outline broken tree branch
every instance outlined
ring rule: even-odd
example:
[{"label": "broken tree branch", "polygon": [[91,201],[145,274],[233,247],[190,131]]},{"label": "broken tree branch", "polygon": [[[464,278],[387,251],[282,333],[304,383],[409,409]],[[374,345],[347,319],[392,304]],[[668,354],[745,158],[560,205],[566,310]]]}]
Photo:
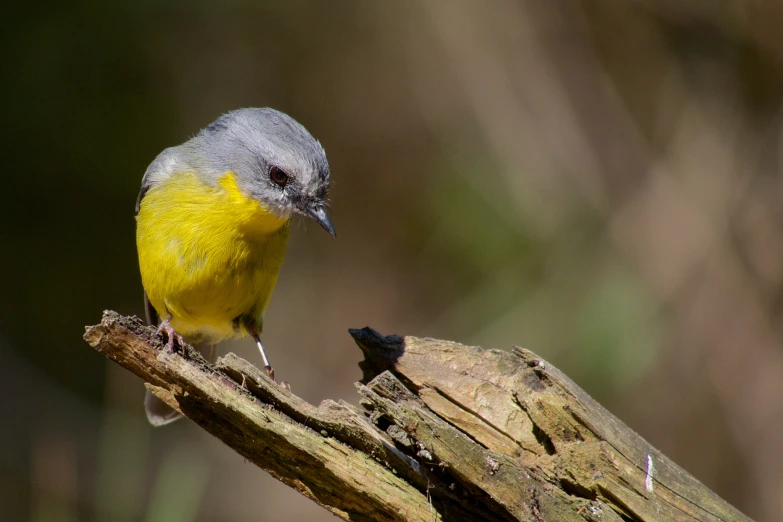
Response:
[{"label": "broken tree branch", "polygon": [[252,462],[345,520],[417,521],[456,520],[501,521],[738,521],[749,520],[620,422],[559,371],[527,350],[516,348],[510,353],[430,339],[381,335],[367,328],[350,332],[365,355],[363,384],[357,384],[364,411],[344,402],[325,401],[316,408],[270,380],[264,372],[230,353],[212,366],[189,346],[170,353],[152,329],[138,320],[106,311],[100,324],[87,328],[85,338],[92,347],[142,378],[151,391]]}]

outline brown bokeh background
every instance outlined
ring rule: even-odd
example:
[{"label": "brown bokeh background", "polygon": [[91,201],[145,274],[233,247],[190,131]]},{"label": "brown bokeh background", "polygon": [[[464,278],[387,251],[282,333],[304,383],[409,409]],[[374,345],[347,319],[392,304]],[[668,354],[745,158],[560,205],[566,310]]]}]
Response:
[{"label": "brown bokeh background", "polygon": [[[134,241],[133,207],[142,173],[160,149],[183,141],[224,111],[243,106],[273,106],[296,117],[325,145],[334,178],[331,213],[340,236],[335,241],[312,223],[298,222],[266,321],[265,342],[278,373],[312,403],[327,398],[353,400],[360,356],[345,329],[370,325],[384,333],[426,335],[504,349],[520,343],[558,366],[634,429],[722,496],[759,521],[783,520],[783,97],[783,10],[776,1],[698,0],[504,1],[430,0],[395,2],[142,2],[57,4],[15,2],[0,21],[3,193],[0,214],[0,518],[14,522],[332,520],[331,514],[273,480],[187,421],[153,431],[142,416],[142,384],[82,343],[83,326],[97,322],[103,309],[142,314]],[[252,342],[224,346],[259,364]]]}]

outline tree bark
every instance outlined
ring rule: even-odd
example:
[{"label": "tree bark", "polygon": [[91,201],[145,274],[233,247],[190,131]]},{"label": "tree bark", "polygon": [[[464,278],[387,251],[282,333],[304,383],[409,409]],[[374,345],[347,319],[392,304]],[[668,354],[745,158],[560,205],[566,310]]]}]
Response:
[{"label": "tree bark", "polygon": [[531,352],[515,347],[512,352],[488,350],[440,340],[391,336],[384,337],[369,328],[349,331],[364,353],[362,384],[357,384],[363,410],[343,402],[326,401],[316,407],[297,397],[246,361],[230,353],[212,365],[188,345],[170,353],[152,327],[145,326],[140,319],[106,311],[100,324],[86,328],[85,340],[97,350],[143,379],[154,393],[250,461],[345,520],[374,521],[650,521],[745,521],[750,520],[651,446],[591,398],[561,372]]}]

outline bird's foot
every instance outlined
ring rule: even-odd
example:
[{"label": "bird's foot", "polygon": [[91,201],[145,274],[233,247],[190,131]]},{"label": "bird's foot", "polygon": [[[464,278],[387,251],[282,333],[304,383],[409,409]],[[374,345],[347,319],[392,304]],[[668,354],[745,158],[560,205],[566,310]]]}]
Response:
[{"label": "bird's foot", "polygon": [[265,365],[264,369],[267,373],[270,379],[276,382],[274,369],[269,365]]},{"label": "bird's foot", "polygon": [[291,391],[291,387],[289,383],[286,381],[277,382],[275,377],[275,373],[273,368],[268,365],[263,368],[264,369],[271,380],[278,384],[289,391]]},{"label": "bird's foot", "polygon": [[[255,340],[260,351],[264,364],[265,364],[264,369],[271,380],[276,383],[275,374],[274,370],[269,363],[269,362],[259,336],[258,334],[252,334]],[[290,391],[291,389],[289,384],[284,380],[280,385]]]},{"label": "bird's foot", "polygon": [[165,333],[168,339],[166,346],[170,352],[174,352],[175,344],[179,343],[180,347],[184,347],[185,343],[184,339],[175,330],[170,323],[171,315],[162,321],[155,334]]}]

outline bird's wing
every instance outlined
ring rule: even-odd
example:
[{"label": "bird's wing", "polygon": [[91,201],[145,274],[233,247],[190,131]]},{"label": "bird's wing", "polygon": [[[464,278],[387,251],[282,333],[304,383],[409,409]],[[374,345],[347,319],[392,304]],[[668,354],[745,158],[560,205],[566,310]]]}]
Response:
[{"label": "bird's wing", "polygon": [[157,312],[151,303],[145,291],[144,293],[144,304],[146,320],[148,325],[154,326],[158,324],[159,318]]},{"label": "bird's wing", "polygon": [[[166,149],[158,155],[152,163],[148,166],[142,179],[142,184],[136,200],[135,213],[139,213],[142,201],[149,190],[156,185],[168,179],[177,171],[185,168],[180,147],[172,147]],[[144,304],[147,323],[151,325],[157,325],[159,318],[157,312],[151,304],[145,291],[144,296]]]},{"label": "bird's wing", "polygon": [[145,194],[149,189],[167,180],[177,172],[190,170],[188,164],[184,159],[186,155],[182,146],[169,147],[160,153],[147,168],[142,179],[142,185],[137,202],[136,209],[139,210],[139,205]]},{"label": "bird's wing", "polygon": [[[145,291],[144,294],[144,304],[146,320],[148,325],[157,325],[158,321],[158,315],[151,303]],[[139,213],[141,202],[151,185],[146,183],[142,185],[136,200],[135,210],[135,214]]]},{"label": "bird's wing", "polygon": [[149,184],[143,184],[141,187],[137,197],[135,208],[135,212],[136,216],[139,213],[140,209],[141,202],[149,189],[150,189],[151,185]]}]

